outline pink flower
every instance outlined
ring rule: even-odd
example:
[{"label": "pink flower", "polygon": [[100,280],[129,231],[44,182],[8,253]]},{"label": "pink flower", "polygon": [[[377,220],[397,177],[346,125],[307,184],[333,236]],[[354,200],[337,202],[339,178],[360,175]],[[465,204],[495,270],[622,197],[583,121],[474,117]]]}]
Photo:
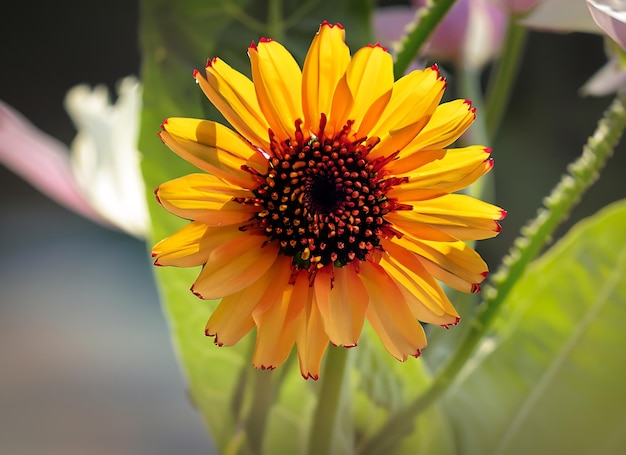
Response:
[{"label": "pink flower", "polygon": [[[453,6],[436,29],[426,45],[422,55],[427,58],[442,61],[448,61],[480,68],[498,55],[506,28],[506,15],[500,7],[490,0],[459,0]],[[409,26],[419,15],[420,9],[426,4],[426,0],[413,0],[413,7],[404,7],[400,6],[380,8],[376,11],[374,19],[374,28],[377,38],[385,45],[393,49],[395,44],[404,34]]]},{"label": "pink flower", "polygon": [[509,11],[514,14],[519,15],[523,15],[529,12],[544,0],[497,0]]},{"label": "pink flower", "polygon": [[612,0],[586,0],[587,5],[594,21],[601,29],[623,49],[626,50],[626,4],[624,1]]}]

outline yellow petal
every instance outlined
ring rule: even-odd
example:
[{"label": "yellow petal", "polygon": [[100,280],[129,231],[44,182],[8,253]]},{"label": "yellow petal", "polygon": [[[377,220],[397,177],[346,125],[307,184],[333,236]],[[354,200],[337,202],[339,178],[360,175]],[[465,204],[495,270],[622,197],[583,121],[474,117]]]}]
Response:
[{"label": "yellow petal", "polygon": [[324,324],[311,287],[307,295],[307,302],[299,317],[296,332],[296,340],[300,369],[301,374],[305,379],[310,378],[317,380],[320,374],[320,365],[329,342],[329,338],[324,328]]},{"label": "yellow petal", "polygon": [[[469,196],[460,194],[444,194],[450,187],[444,189],[420,188],[419,176],[410,178],[416,181],[400,185],[389,192],[389,197],[396,198],[401,202],[412,206],[412,210],[398,211],[388,215],[388,221],[398,225],[404,231],[413,233],[414,236],[434,240],[438,239],[418,234],[425,224],[435,228],[459,240],[476,240],[494,237],[502,229],[497,221],[505,218],[506,212],[500,208]],[[432,186],[437,186],[436,176],[430,182]],[[482,172],[480,163],[478,169]]]},{"label": "yellow petal", "polygon": [[[312,378],[317,380],[320,373],[320,364],[329,341],[316,301],[313,287],[309,285],[309,273],[305,270],[301,270],[295,279],[294,289],[288,315],[285,321],[293,321],[295,328],[297,349],[301,374],[305,379]],[[300,301],[294,302],[295,294]]]},{"label": "yellow petal", "polygon": [[319,310],[323,320],[325,329],[331,342],[335,345],[342,345],[348,347],[356,346],[361,333],[368,301],[367,291],[352,265],[339,268],[335,267],[333,274],[323,271],[317,274],[314,283],[315,295]]},{"label": "yellow petal", "polygon": [[272,370],[283,363],[289,355],[295,342],[295,324],[290,324],[284,325],[284,316],[288,306],[288,300],[291,294],[288,290],[283,296],[283,299],[278,301],[272,308],[263,314],[262,319],[257,321],[257,336],[253,358],[253,364],[255,368],[266,369]]},{"label": "yellow petal", "polygon": [[[395,174],[408,174],[409,179],[411,176],[418,175],[421,167],[430,163],[436,163],[445,157],[446,153],[446,149],[435,149],[431,150],[421,150],[415,153],[402,155],[405,151],[401,151],[401,154],[396,160],[392,161],[384,167],[385,169]],[[407,188],[407,183],[395,188],[399,189],[398,190]],[[424,190],[423,186],[419,186],[417,189]]]},{"label": "yellow petal", "polygon": [[267,171],[267,163],[257,150],[253,148],[238,135],[228,128],[220,124],[211,121],[183,118],[169,118],[162,125],[161,139],[177,154],[192,164],[205,171],[242,188],[255,188],[258,184],[257,180],[248,172],[242,170],[242,166],[250,166],[261,172]]},{"label": "yellow petal", "polygon": [[445,148],[451,144],[463,134],[475,119],[475,108],[472,108],[470,101],[460,99],[441,104],[437,107],[430,120],[426,126],[421,131],[405,148],[403,153],[425,149],[432,149]]},{"label": "yellow petal", "polygon": [[[267,303],[258,305],[253,312],[253,317],[257,326],[257,336],[253,358],[254,367],[265,369],[273,369],[284,362],[291,351],[296,339],[296,330],[299,326],[298,321],[306,304],[309,288],[307,279],[303,276],[304,280],[296,280],[296,284],[290,284],[283,278],[269,287],[277,287],[281,291],[278,295],[275,290],[270,290],[271,295],[262,297]],[[269,297],[273,297],[270,304]]]},{"label": "yellow petal", "polygon": [[367,312],[368,320],[391,355],[401,361],[405,361],[409,355],[419,356],[420,350],[427,345],[426,337],[422,327],[410,310],[402,293],[392,278],[387,274],[383,268],[370,262],[361,262],[359,275],[367,289],[370,297]]},{"label": "yellow petal", "polygon": [[217,299],[232,294],[245,288],[261,277],[272,265],[276,260],[279,248],[274,242],[268,243],[265,235],[247,232],[243,232],[239,237],[223,244],[213,250],[201,273],[193,285],[192,290],[195,294],[204,299]]},{"label": "yellow petal", "polygon": [[477,283],[454,274],[444,269],[432,261],[421,256],[417,256],[420,262],[428,272],[430,274],[439,281],[444,283],[450,287],[461,292],[470,293],[475,293],[480,291],[480,285]]},{"label": "yellow petal", "polygon": [[502,220],[507,213],[501,208],[470,196],[462,194],[448,194],[443,196],[431,199],[419,201],[414,201],[403,199],[401,201],[413,205],[413,210],[421,214],[440,215],[446,215],[458,217],[483,219],[488,220]]},{"label": "yellow petal", "polygon": [[400,238],[395,237],[390,241],[429,260],[444,270],[462,278],[462,279],[471,283],[479,283],[483,281],[487,274],[488,270],[487,265],[478,254],[470,247],[461,241],[451,242],[439,242],[421,239],[413,237],[410,232],[399,229],[404,235]]},{"label": "yellow petal", "polygon": [[501,231],[501,227],[498,221],[473,218],[459,217],[443,215],[437,216],[422,214],[416,211],[399,211],[386,215],[387,220],[404,231],[411,232],[413,236],[430,240],[444,241],[465,240],[480,240],[494,237]]},{"label": "yellow petal", "polygon": [[207,61],[206,72],[206,79],[198,72],[193,73],[195,78],[204,93],[231,125],[244,137],[254,145],[264,150],[269,150],[269,136],[268,132],[269,126],[259,106],[252,81],[218,58]]},{"label": "yellow petal", "polygon": [[[260,278],[244,289],[228,296],[223,299],[206,324],[205,332],[207,336],[215,336],[215,344],[229,346],[234,344],[238,341],[253,328],[255,324],[252,315],[254,308],[265,298],[276,299],[274,292],[281,291],[281,287],[276,284],[281,282],[286,285],[290,268],[284,257],[276,260],[273,266]],[[266,295],[269,287],[273,287],[271,295]]]},{"label": "yellow petal", "polygon": [[199,222],[193,222],[171,236],[163,240],[156,245],[153,250],[153,254],[156,258],[155,265],[171,265],[185,267],[200,265],[205,264],[215,249],[230,241],[240,238],[242,234],[237,225],[231,225],[223,227],[209,227]]},{"label": "yellow petal", "polygon": [[348,120],[355,121],[351,129],[356,132],[358,137],[366,136],[380,117],[390,99],[393,85],[393,62],[391,56],[385,49],[378,45],[364,47],[355,53],[348,66],[344,77],[338,86],[333,98],[329,125],[337,130],[344,126]]},{"label": "yellow petal", "polygon": [[345,31],[340,24],[331,25],[325,21],[321,25],[318,32],[312,42],[306,57],[303,68],[302,91],[302,98],[304,114],[304,128],[313,132],[316,136],[319,135],[319,127],[322,112],[328,117],[330,113],[332,98],[339,81],[344,74],[350,59],[350,52],[345,42]]},{"label": "yellow petal", "polygon": [[291,54],[278,42],[266,39],[262,39],[257,46],[253,45],[247,50],[251,63],[254,86],[261,109],[274,133],[279,141],[293,137],[295,129],[296,120],[303,119],[301,94],[302,80],[302,73],[297,63]]},{"label": "yellow petal", "polygon": [[386,156],[404,148],[407,144],[411,142],[427,124],[442,98],[446,83],[435,66],[422,71],[416,70],[403,77],[394,83],[391,98],[384,111],[369,135],[378,137],[382,140],[372,151],[369,156],[371,160],[380,156]]},{"label": "yellow petal", "polygon": [[159,203],[170,212],[182,218],[199,221],[210,226],[222,226],[232,224],[239,224],[252,219],[259,208],[252,205],[243,204],[233,201],[233,198],[242,197],[254,197],[250,191],[240,189],[209,174],[192,174],[164,183],[157,188],[156,193]]},{"label": "yellow petal", "polygon": [[202,248],[202,241],[209,227],[204,224],[199,222],[192,222],[174,234],[159,242],[152,248],[152,255],[155,259],[154,264],[158,266],[168,266],[191,267],[198,266],[204,264],[208,257],[209,251]]},{"label": "yellow petal", "polygon": [[403,210],[401,211],[393,212],[386,215],[385,219],[391,223],[396,228],[398,228],[404,232],[409,232],[413,237],[423,239],[441,242],[454,242],[458,239],[443,231],[437,226],[431,225],[427,223],[419,221],[410,216],[415,212],[407,210]]},{"label": "yellow petal", "polygon": [[380,264],[391,277],[401,286],[400,288],[414,316],[421,321],[428,323],[445,326],[458,323],[459,315],[437,282],[428,272],[420,262],[417,256],[413,253],[388,241],[383,241],[383,247],[387,252],[382,256]]},{"label": "yellow petal", "polygon": [[491,149],[480,146],[469,146],[471,147],[446,149],[440,159],[428,161],[416,166],[415,158],[420,159],[425,155],[436,151],[419,150],[413,153],[401,152],[396,161],[390,162],[386,169],[397,175],[408,174],[409,182],[395,188],[399,191],[403,191],[415,189],[438,188],[443,189],[447,192],[453,192],[466,187],[493,167],[493,162],[490,157]]}]

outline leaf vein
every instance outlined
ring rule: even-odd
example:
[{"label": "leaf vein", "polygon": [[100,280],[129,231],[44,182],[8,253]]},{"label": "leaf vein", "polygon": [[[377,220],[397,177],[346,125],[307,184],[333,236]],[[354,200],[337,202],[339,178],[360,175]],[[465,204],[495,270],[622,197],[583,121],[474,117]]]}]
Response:
[{"label": "leaf vein", "polygon": [[609,297],[620,283],[626,270],[626,246],[622,246],[616,265],[598,293],[594,302],[588,309],[576,328],[541,376],[527,399],[523,403],[509,425],[494,453],[499,454],[508,453],[507,448],[513,440],[517,432],[531,413],[532,409],[540,402],[542,396],[561,368],[571,353],[579,343],[584,333],[595,319],[606,303],[610,301]]}]

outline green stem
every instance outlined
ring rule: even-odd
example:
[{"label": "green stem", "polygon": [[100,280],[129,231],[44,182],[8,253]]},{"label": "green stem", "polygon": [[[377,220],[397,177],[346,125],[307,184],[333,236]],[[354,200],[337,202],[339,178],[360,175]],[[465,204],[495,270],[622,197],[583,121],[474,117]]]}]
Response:
[{"label": "green stem", "polygon": [[626,127],[626,92],[619,95],[603,115],[594,134],[588,141],[581,156],[568,167],[568,173],[564,176],[544,202],[545,207],[540,210],[537,216],[521,233],[510,252],[493,278],[497,288],[491,287],[485,291],[485,296],[477,315],[464,338],[446,364],[437,373],[430,388],[408,405],[389,418],[385,424],[369,441],[361,453],[371,455],[382,453],[413,425],[416,417],[446,392],[489,329],[492,321],[511,290],[526,268],[549,240],[557,227],[567,216],[585,191],[597,180],[599,173],[614,150]]},{"label": "green stem", "polygon": [[459,92],[463,94],[465,98],[471,100],[473,108],[476,108],[477,114],[476,118],[470,130],[471,136],[464,142],[471,143],[487,144],[491,142],[486,128],[484,110],[484,98],[481,87],[481,74],[483,70],[466,65],[461,65],[456,71],[459,76],[460,85]]},{"label": "green stem", "polygon": [[291,14],[291,16],[285,18],[283,22],[285,31],[295,26],[301,19],[314,10],[317,5],[317,0],[309,0],[299,3],[298,9]]},{"label": "green stem", "polygon": [[314,416],[309,443],[308,455],[326,454],[330,453],[341,400],[340,399],[341,391],[343,386],[348,354],[348,349],[341,347],[332,347],[328,349],[323,371],[321,377],[321,386],[317,408]]},{"label": "green stem", "polygon": [[222,6],[224,13],[225,13],[251,30],[261,35],[265,34],[266,32],[265,24],[252,17],[246,13],[244,9],[239,6],[231,0],[222,0]]},{"label": "green stem", "polygon": [[253,376],[254,380],[253,389],[253,399],[248,417],[245,424],[249,453],[256,454],[260,454],[262,450],[264,433],[269,411],[272,405],[276,390],[276,385],[273,380],[273,375],[271,371],[255,370]]},{"label": "green stem", "polygon": [[514,18],[511,18],[508,28],[500,58],[494,68],[494,73],[491,78],[486,97],[487,101],[487,105],[485,114],[486,118],[486,130],[487,134],[490,138],[494,138],[503,116],[505,112],[521,61],[526,40],[527,30],[515,22]]},{"label": "green stem", "polygon": [[[492,143],[492,138],[488,132],[487,129],[484,101],[481,85],[481,78],[482,70],[468,65],[465,65],[457,70],[460,75],[460,92],[464,94],[472,101],[472,105],[476,108],[476,118],[469,132],[471,136],[463,143],[480,144],[487,146]],[[493,174],[491,173],[484,176],[467,188],[466,194],[479,199],[491,201],[495,200],[495,195]]]},{"label": "green stem", "polygon": [[267,29],[268,36],[275,40],[280,41],[284,41],[284,36],[285,32],[282,13],[283,13],[283,7],[282,0],[269,0],[268,6]]},{"label": "green stem", "polygon": [[433,0],[433,5],[423,10],[419,10],[417,14],[418,23],[401,42],[401,46],[396,56],[394,68],[395,78],[397,79],[403,76],[410,64],[418,55],[421,48],[449,9],[453,4],[455,0]]}]

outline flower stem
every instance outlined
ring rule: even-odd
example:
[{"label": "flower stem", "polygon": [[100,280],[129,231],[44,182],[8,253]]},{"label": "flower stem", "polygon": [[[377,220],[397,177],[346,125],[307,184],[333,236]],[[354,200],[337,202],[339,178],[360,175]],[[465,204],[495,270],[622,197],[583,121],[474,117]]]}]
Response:
[{"label": "flower stem", "polygon": [[268,414],[273,402],[277,387],[273,380],[272,371],[254,370],[253,375],[253,398],[249,414],[245,424],[248,448],[252,454],[260,454],[262,450],[263,440]]},{"label": "flower stem", "polygon": [[489,329],[492,321],[516,282],[521,277],[529,263],[535,258],[541,249],[551,237],[558,225],[567,217],[582,195],[597,179],[600,171],[613,152],[626,127],[626,92],[620,94],[605,112],[593,136],[589,138],[581,156],[568,167],[568,171],[544,201],[545,207],[540,210],[537,216],[522,232],[492,280],[498,287],[491,287],[485,290],[485,296],[480,308],[465,337],[448,361],[437,373],[430,387],[407,406],[391,416],[379,431],[365,445],[362,454],[372,455],[381,453],[407,431],[407,427],[413,425],[416,417],[445,393],[474,351]]},{"label": "flower stem", "polygon": [[443,17],[453,4],[455,0],[433,0],[432,6],[418,10],[416,19],[418,22],[415,26],[402,40],[400,44],[401,46],[397,53],[394,68],[395,78],[397,79],[403,76],[410,64],[418,55],[421,48]]},{"label": "flower stem", "polygon": [[268,6],[267,27],[267,32],[269,36],[278,41],[283,41],[285,32],[283,20],[282,11],[283,7],[282,0],[269,0]]},{"label": "flower stem", "polygon": [[488,136],[493,139],[496,134],[508,103],[512,87],[515,82],[516,77],[521,60],[523,56],[523,50],[526,42],[527,30],[515,22],[514,18],[511,17],[500,58],[494,68],[494,72],[490,78],[488,89],[486,97],[487,103],[485,115],[486,131]]},{"label": "flower stem", "polygon": [[327,454],[331,452],[334,431],[336,424],[338,414],[340,410],[340,397],[344,382],[348,352],[347,348],[339,347],[334,347],[327,351],[323,372],[321,376],[321,386],[317,408],[314,416],[309,443],[308,455]]},{"label": "flower stem", "polygon": [[[481,78],[482,70],[469,65],[464,65],[457,70],[460,75],[460,91],[464,94],[472,101],[472,105],[476,108],[476,118],[471,128],[468,132],[470,135],[463,143],[480,144],[488,147],[492,142],[492,138],[487,130],[485,106],[481,85]],[[495,194],[493,174],[489,173],[478,180],[466,189],[465,193],[471,196],[479,199],[491,201],[495,200]]]}]

